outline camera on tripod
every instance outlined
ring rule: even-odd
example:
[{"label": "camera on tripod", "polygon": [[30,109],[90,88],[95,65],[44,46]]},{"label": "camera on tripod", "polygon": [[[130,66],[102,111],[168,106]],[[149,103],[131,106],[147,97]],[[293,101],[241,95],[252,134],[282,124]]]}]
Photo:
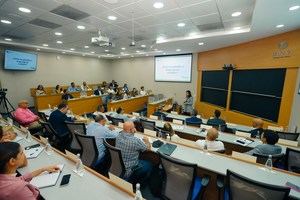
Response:
[{"label": "camera on tripod", "polygon": [[0,88],[0,94],[1,96],[5,96],[8,89],[6,88]]},{"label": "camera on tripod", "polygon": [[[0,114],[9,114],[10,112],[15,110],[11,103],[9,101],[6,96],[6,92],[9,90],[6,88],[0,88],[0,109],[2,112],[0,112]],[[4,110],[6,112],[3,112]],[[10,109],[9,107],[10,105]]]}]

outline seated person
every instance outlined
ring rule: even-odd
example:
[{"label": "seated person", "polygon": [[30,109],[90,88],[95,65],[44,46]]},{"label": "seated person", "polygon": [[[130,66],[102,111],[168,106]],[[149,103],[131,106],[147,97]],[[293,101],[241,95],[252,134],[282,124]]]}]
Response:
[{"label": "seated person", "polygon": [[158,119],[161,120],[165,120],[165,119],[167,115],[168,114],[163,113],[162,110],[162,106],[161,105],[157,107],[156,110],[152,115],[157,116],[158,116]]},{"label": "seated person", "polygon": [[163,127],[162,130],[168,132],[171,142],[172,141],[179,142],[177,141],[181,139],[180,138],[176,133],[175,135],[175,132],[172,127],[170,123],[168,122],[166,122]]},{"label": "seated person", "polygon": [[63,99],[61,100],[67,100],[75,98],[73,96],[73,95],[70,94],[67,89],[64,89],[63,92],[63,94],[61,98]]},{"label": "seated person", "polygon": [[152,164],[148,161],[144,160],[140,160],[139,157],[140,152],[143,152],[151,149],[151,145],[148,137],[144,137],[142,140],[134,136],[134,134],[136,131],[133,122],[125,122],[123,125],[123,131],[119,133],[119,134],[116,138],[116,144],[115,146],[121,150],[121,154],[124,162],[125,168],[125,174],[123,178],[134,184],[139,183],[143,186],[147,181],[148,178],[151,173],[152,168]]},{"label": "seated person", "polygon": [[218,137],[218,130],[214,128],[211,128],[207,130],[206,140],[198,140],[197,139],[196,144],[200,149],[204,149],[205,145],[206,145],[208,151],[220,151],[224,150],[224,146],[223,142],[219,141],[216,141],[216,140]]},{"label": "seated person", "polygon": [[8,142],[12,141],[16,138],[17,134],[12,131],[4,131],[2,127],[0,127],[0,143],[3,142]]},{"label": "seated person", "polygon": [[112,81],[109,85],[109,87],[116,91],[116,90],[118,87],[117,81],[116,83],[113,79]]},{"label": "seated person", "polygon": [[129,93],[129,89],[127,84],[125,83],[122,89],[123,92],[125,93]]},{"label": "seated person", "polygon": [[100,170],[100,172],[107,173],[103,170],[106,170],[100,165],[104,164],[107,158],[106,156],[105,158],[105,153],[106,149],[103,143],[103,139],[110,138],[116,138],[119,133],[116,131],[114,131],[114,127],[111,125],[108,127],[105,126],[106,122],[106,118],[104,118],[104,116],[100,114],[95,117],[95,122],[91,122],[91,123],[87,125],[87,135],[90,136],[94,136],[99,154],[98,153],[98,157],[95,167],[94,165],[95,168]]},{"label": "seated person", "polygon": [[46,95],[46,93],[44,89],[43,85],[38,85],[37,89],[36,90],[36,96],[45,95]]},{"label": "seated person", "polygon": [[144,95],[143,96],[147,94],[147,93],[144,88],[144,86],[141,86],[141,88],[140,95]]},{"label": "seated person", "polygon": [[217,128],[220,126],[226,125],[226,122],[224,120],[220,118],[221,114],[221,111],[219,110],[215,110],[214,115],[215,116],[207,121],[207,125],[210,125]]},{"label": "seated person", "polygon": [[84,81],[82,85],[81,86],[81,91],[88,92],[86,91],[92,90],[90,88],[85,81]]},{"label": "seated person", "polygon": [[264,131],[263,126],[263,120],[259,118],[255,118],[254,120],[253,118],[253,122],[252,125],[254,129],[250,131],[251,135],[252,138],[259,137],[257,138],[261,138],[261,136]]},{"label": "seated person", "polygon": [[39,199],[40,192],[38,188],[30,184],[31,179],[37,176],[44,172],[50,172],[48,173],[59,171],[59,167],[55,166],[50,166],[39,169],[30,173],[27,173],[20,177],[16,177],[16,170],[20,167],[27,166],[27,160],[25,155],[20,144],[13,142],[4,142],[0,144],[0,199],[19,200],[34,200]]},{"label": "seated person", "polygon": [[123,97],[123,99],[127,99],[130,98],[129,93],[130,92],[124,92]]},{"label": "seated person", "polygon": [[76,87],[74,82],[71,82],[71,84],[68,88],[67,91],[70,92],[76,92],[80,91],[80,89]]},{"label": "seated person", "polygon": [[117,87],[116,92],[114,96],[114,100],[119,100],[123,99],[123,95],[120,89],[118,88]]},{"label": "seated person", "polygon": [[261,139],[263,143],[264,144],[258,145],[253,149],[247,152],[246,153],[250,155],[256,154],[267,155],[274,155],[279,154],[283,151],[282,150],[281,146],[275,144],[278,142],[279,138],[278,134],[272,131],[266,130],[262,135]]},{"label": "seated person", "polygon": [[70,134],[68,129],[65,123],[65,121],[69,122],[73,122],[74,120],[73,118],[69,117],[66,115],[69,109],[68,105],[66,103],[62,103],[60,104],[59,104],[57,109],[50,114],[49,121],[52,126],[57,133],[62,137],[64,137],[68,138]]},{"label": "seated person", "polygon": [[96,90],[94,91],[94,95],[99,96],[101,96],[103,93],[101,89],[101,87],[102,86],[98,85]]},{"label": "seated person", "polygon": [[202,123],[202,119],[200,119],[197,117],[198,113],[196,109],[193,109],[192,114],[191,112],[191,117],[190,118],[186,118],[186,123],[197,124],[201,124]]},{"label": "seated person", "polygon": [[55,93],[58,94],[62,94],[63,93],[63,89],[59,86],[61,85],[56,85],[55,89]]},{"label": "seated person", "polygon": [[138,119],[134,117],[132,118],[131,118],[124,114],[124,112],[123,108],[119,107],[116,111],[117,112],[113,114],[112,117],[120,119],[122,119],[125,121],[123,122],[130,121],[135,121]]},{"label": "seated person", "polygon": [[114,88],[112,87],[114,86],[109,86],[108,90],[107,88],[107,93],[111,94],[115,94],[116,93]]},{"label": "seated person", "polygon": [[136,88],[133,88],[132,92],[131,93],[132,98],[133,97],[138,96],[138,92]]},{"label": "seated person", "polygon": [[14,116],[17,121],[23,126],[28,127],[29,131],[35,129],[41,129],[42,127],[39,121],[40,118],[31,111],[28,108],[28,101],[26,100],[22,100],[18,103],[18,107],[14,113]]}]

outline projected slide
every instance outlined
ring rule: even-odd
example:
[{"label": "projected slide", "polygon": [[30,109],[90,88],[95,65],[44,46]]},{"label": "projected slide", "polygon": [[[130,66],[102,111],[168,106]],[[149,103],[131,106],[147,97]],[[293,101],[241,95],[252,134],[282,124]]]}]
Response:
[{"label": "projected slide", "polygon": [[4,69],[13,70],[36,70],[37,62],[37,55],[35,54],[28,53],[15,51],[7,50],[5,52]]},{"label": "projected slide", "polygon": [[192,57],[192,54],[186,54],[184,55],[160,56],[156,56],[155,59],[155,81],[176,82],[191,82]]}]

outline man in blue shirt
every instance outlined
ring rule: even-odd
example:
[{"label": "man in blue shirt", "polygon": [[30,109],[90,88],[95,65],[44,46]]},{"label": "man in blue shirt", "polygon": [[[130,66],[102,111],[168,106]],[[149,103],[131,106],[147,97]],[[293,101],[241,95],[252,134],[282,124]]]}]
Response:
[{"label": "man in blue shirt", "polygon": [[76,87],[74,82],[72,82],[70,87],[68,87],[67,91],[70,92],[76,92],[80,91],[80,89]]},{"label": "man in blue shirt", "polygon": [[87,127],[87,135],[90,136],[94,136],[95,138],[96,143],[98,151],[98,158],[95,167],[97,169],[101,172],[106,173],[106,172],[102,170],[105,170],[105,164],[108,164],[104,161],[107,161],[106,153],[106,149],[103,143],[103,139],[110,138],[115,138],[120,134],[116,131],[115,131],[113,126],[105,127],[106,120],[104,116],[100,114],[95,117],[95,122],[91,122]]},{"label": "man in blue shirt", "polygon": [[117,136],[116,141],[116,147],[120,149],[124,163],[126,172],[124,178],[133,184],[139,183],[143,186],[146,182],[151,173],[152,167],[151,162],[144,160],[139,160],[139,153],[151,149],[151,145],[147,136],[142,139],[140,139],[134,136],[134,134],[136,131],[133,122],[125,122],[123,125],[123,131]]},{"label": "man in blue shirt", "polygon": [[198,113],[197,110],[193,109],[192,114],[191,112],[192,116],[190,118],[186,118],[186,123],[189,124],[195,124],[200,125],[202,122],[202,120],[197,117]]}]

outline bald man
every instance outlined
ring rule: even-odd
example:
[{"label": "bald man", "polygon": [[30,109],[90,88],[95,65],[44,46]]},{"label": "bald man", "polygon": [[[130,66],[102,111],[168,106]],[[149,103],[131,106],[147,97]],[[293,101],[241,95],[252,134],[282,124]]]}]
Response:
[{"label": "bald man", "polygon": [[207,130],[206,140],[197,140],[196,143],[197,146],[201,148],[199,149],[204,149],[205,143],[207,147],[208,152],[209,151],[221,151],[225,149],[224,146],[223,142],[219,141],[216,141],[216,138],[217,140],[219,134],[217,129],[213,128],[211,128]]},{"label": "bald man", "polygon": [[23,126],[28,127],[29,130],[37,129],[41,129],[42,128],[40,123],[39,122],[39,117],[32,112],[28,109],[28,101],[26,100],[22,100],[18,103],[18,107],[14,113],[14,116],[17,121]]},{"label": "bald man", "polygon": [[116,147],[120,149],[124,163],[126,172],[123,178],[127,179],[127,180],[133,184],[139,183],[143,185],[146,183],[152,169],[152,165],[151,162],[144,160],[139,160],[139,153],[151,148],[151,145],[149,141],[148,137],[144,137],[142,140],[134,136],[134,134],[136,131],[133,122],[128,121],[123,124],[123,129],[120,133],[116,138]]},{"label": "bald man", "polygon": [[254,118],[252,124],[252,125],[254,129],[250,131],[252,139],[253,138],[261,138],[262,133],[264,132],[263,125],[264,124],[262,119],[258,118]]}]

